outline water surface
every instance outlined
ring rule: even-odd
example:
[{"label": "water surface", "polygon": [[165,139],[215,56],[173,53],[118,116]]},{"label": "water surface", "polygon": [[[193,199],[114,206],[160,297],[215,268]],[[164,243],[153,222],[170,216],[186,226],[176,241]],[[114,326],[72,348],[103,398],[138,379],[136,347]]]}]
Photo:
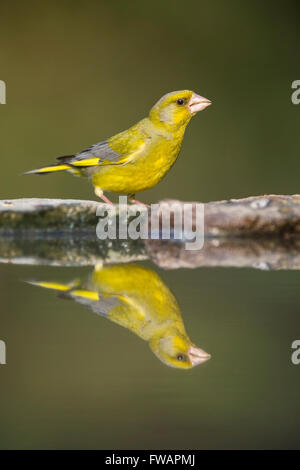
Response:
[{"label": "water surface", "polygon": [[88,279],[94,267],[59,267],[0,264],[1,294],[1,339],[5,340],[7,347],[7,365],[1,365],[0,413],[1,417],[0,436],[1,448],[159,448],[294,448],[299,446],[299,413],[300,367],[291,363],[291,343],[300,337],[299,293],[299,273],[295,271],[262,271],[250,269],[209,268],[162,270],[148,260],[137,264],[154,271],[177,300],[185,329],[192,342],[211,354],[210,360],[189,370],[169,367],[152,352],[147,343],[127,329],[92,312],[88,306],[57,294],[53,291],[28,284],[26,280],[53,281],[63,284],[76,280]]}]

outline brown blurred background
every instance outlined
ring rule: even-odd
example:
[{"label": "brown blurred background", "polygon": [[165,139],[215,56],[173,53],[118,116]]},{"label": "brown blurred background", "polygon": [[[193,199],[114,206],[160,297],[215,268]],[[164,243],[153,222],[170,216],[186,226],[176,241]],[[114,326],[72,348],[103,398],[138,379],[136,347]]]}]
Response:
[{"label": "brown blurred background", "polygon": [[[0,105],[1,138],[0,142],[1,172],[0,198],[33,197],[95,198],[87,181],[65,175],[20,177],[23,172],[52,162],[56,156],[73,153],[123,130],[144,116],[160,96],[172,90],[190,88],[211,99],[213,106],[193,119],[188,128],[180,157],[170,173],[157,187],[140,195],[141,199],[150,202],[167,197],[205,201],[267,193],[299,193],[300,153],[299,131],[300,107],[291,103],[291,82],[300,78],[299,43],[299,4],[295,1],[276,2],[227,0],[175,2],[171,0],[145,2],[137,1],[34,1],[1,4],[0,53],[0,79],[7,83],[7,105]],[[293,448],[299,446],[299,403],[300,369],[290,363],[290,343],[300,337],[299,302],[299,274],[295,272],[270,273],[247,270],[198,269],[159,273],[175,294],[181,306],[184,322],[192,340],[212,354],[212,360],[190,372],[168,369],[154,357],[146,345],[127,331],[92,314],[82,306],[56,298],[53,293],[36,289],[20,282],[24,279],[69,280],[89,271],[84,269],[2,266],[0,270],[0,338],[8,343],[8,364],[0,367],[0,448],[178,448],[252,447]]]}]

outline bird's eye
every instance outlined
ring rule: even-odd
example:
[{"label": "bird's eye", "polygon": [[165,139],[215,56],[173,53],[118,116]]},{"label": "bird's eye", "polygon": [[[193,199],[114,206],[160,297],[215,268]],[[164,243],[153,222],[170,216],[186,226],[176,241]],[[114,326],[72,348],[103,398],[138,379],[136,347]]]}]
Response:
[{"label": "bird's eye", "polygon": [[177,100],[177,104],[179,105],[183,105],[184,103],[184,99],[180,98]]},{"label": "bird's eye", "polygon": [[184,360],[184,356],[182,354],[178,354],[177,356],[177,360],[181,362],[182,361]]}]

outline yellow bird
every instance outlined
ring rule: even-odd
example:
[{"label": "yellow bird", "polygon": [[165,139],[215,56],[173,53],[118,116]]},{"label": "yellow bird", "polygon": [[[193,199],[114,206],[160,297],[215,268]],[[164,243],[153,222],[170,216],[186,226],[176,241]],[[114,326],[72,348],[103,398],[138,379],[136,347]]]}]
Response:
[{"label": "yellow bird", "polygon": [[61,293],[63,297],[70,298],[88,307],[96,313],[130,330],[148,343],[155,355],[166,365],[182,369],[189,369],[208,360],[210,355],[193,344],[186,333],[177,301],[171,292],[158,275],[151,269],[135,264],[120,264],[105,267],[96,266],[92,275],[87,281],[74,281],[70,284],[62,284],[50,282],[31,282],[31,284],[55,290]]},{"label": "yellow bird", "polygon": [[178,157],[187,124],[194,115],[210,105],[211,101],[188,90],[167,93],[151,109],[149,115],[130,128],[75,155],[58,157],[59,163],[27,172],[26,174],[45,174],[64,170],[80,176],[86,176],[91,179],[96,195],[107,203],[112,203],[104,194],[104,190],[128,195],[131,202],[139,202],[134,199],[136,193],[152,188],[163,178],[173,165]]}]

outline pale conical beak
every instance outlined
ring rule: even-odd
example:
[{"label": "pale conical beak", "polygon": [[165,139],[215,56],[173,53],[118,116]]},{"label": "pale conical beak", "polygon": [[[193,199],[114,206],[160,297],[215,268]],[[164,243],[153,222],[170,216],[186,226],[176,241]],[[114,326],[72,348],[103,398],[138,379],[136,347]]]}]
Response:
[{"label": "pale conical beak", "polygon": [[195,366],[201,364],[205,362],[211,358],[211,355],[203,350],[199,348],[194,346],[190,346],[187,353],[191,361],[193,366]]},{"label": "pale conical beak", "polygon": [[192,114],[194,114],[205,109],[212,104],[212,102],[206,98],[203,97],[194,93],[191,98],[188,105],[189,109]]}]

